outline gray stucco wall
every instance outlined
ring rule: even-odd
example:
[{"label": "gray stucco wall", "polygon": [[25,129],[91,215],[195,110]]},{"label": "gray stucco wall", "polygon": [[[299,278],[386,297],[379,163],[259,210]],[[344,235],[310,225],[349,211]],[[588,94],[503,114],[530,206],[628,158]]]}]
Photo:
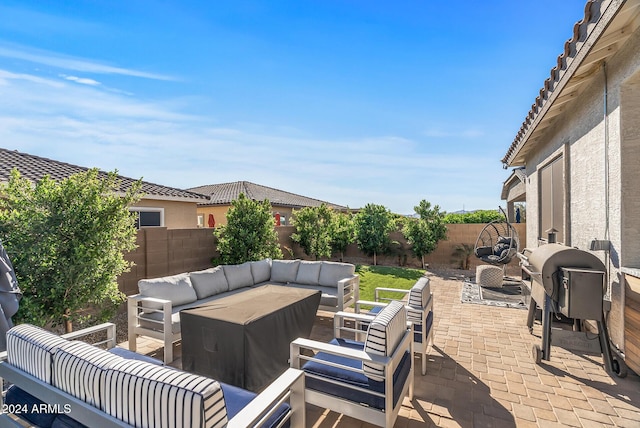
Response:
[{"label": "gray stucco wall", "polygon": [[[620,270],[621,262],[640,265],[640,194],[635,176],[640,168],[640,102],[634,101],[640,98],[640,61],[640,31],[636,31],[617,54],[606,64],[607,84],[607,123],[604,119],[605,91],[605,75],[602,67],[593,76],[589,85],[573,102],[566,105],[565,112],[556,118],[555,124],[548,129],[544,138],[526,160],[527,186],[527,248],[538,247],[539,227],[539,169],[560,153],[565,157],[566,223],[565,244],[587,250],[592,239],[607,239],[607,217],[608,219],[608,234],[612,244],[610,258],[603,250],[595,253],[607,266],[612,300],[611,312],[608,320],[612,341],[623,350],[623,299]],[[635,128],[621,132],[621,114],[625,126]],[[624,145],[621,141],[621,133],[625,135]],[[621,106],[621,90],[624,94]],[[607,141],[608,153],[604,148]]]}]

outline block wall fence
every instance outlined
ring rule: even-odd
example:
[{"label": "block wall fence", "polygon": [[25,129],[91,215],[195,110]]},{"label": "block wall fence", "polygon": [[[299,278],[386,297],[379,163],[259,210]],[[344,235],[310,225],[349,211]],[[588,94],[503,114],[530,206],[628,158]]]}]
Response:
[{"label": "block wall fence", "polygon": [[[211,259],[219,256],[213,231],[209,228],[177,229],[155,228],[146,228],[138,231],[137,240],[138,249],[126,255],[126,259],[134,263],[131,271],[120,276],[118,280],[120,290],[127,295],[136,294],[138,290],[138,279],[159,277],[208,268],[212,266]],[[425,257],[425,262],[432,268],[460,268],[460,260],[453,256],[455,246],[462,244],[475,245],[476,239],[485,224],[449,224],[447,228],[447,240],[440,242],[435,251]],[[409,245],[400,232],[393,232],[391,236],[392,241],[396,241],[389,254],[377,256],[377,265],[421,268],[421,261],[412,255]],[[294,226],[280,226],[277,230],[284,259],[300,258],[309,259],[300,247],[289,238],[294,231]],[[345,252],[343,261],[356,264],[373,264],[373,258],[361,252],[355,244],[351,244]],[[515,224],[522,247],[526,241],[526,224]],[[473,269],[483,262],[471,255],[469,269]],[[514,259],[509,266],[509,272],[517,271],[518,259]],[[339,253],[327,260],[340,261]]]}]

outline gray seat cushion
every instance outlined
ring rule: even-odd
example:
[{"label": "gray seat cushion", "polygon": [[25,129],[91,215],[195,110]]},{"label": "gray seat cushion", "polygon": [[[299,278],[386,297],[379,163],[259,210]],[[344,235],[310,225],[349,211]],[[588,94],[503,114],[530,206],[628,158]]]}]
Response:
[{"label": "gray seat cushion", "polygon": [[353,276],[355,272],[355,266],[351,264],[335,262],[322,261],[318,284],[322,286],[337,287],[338,281]]},{"label": "gray seat cushion", "polygon": [[300,260],[272,260],[271,276],[270,281],[280,282],[283,283],[296,282],[297,273],[299,268]]},{"label": "gray seat cushion", "polygon": [[253,286],[254,282],[251,270],[251,266],[250,262],[246,262],[238,265],[223,265],[225,276],[229,285],[229,290],[234,290],[240,288]]},{"label": "gray seat cushion", "polygon": [[300,261],[296,278],[294,282],[299,284],[303,284],[318,285],[319,281],[320,270],[322,266],[322,262],[306,261]]},{"label": "gray seat cushion", "polygon": [[[140,293],[144,296],[172,301],[172,306],[187,304],[197,300],[197,296],[189,278],[189,274],[184,273],[178,275],[149,279],[143,279],[138,282],[138,286]],[[161,308],[161,305],[154,305],[155,308]]]},{"label": "gray seat cushion", "polygon": [[290,283],[286,286],[292,287],[316,290],[320,291],[322,293],[320,303],[321,306],[336,307],[338,306],[337,288],[333,287],[325,287],[317,285],[302,284],[294,283]]},{"label": "gray seat cushion", "polygon": [[217,294],[228,291],[229,287],[223,268],[220,266],[200,271],[192,272],[189,275],[193,287],[199,300]]}]

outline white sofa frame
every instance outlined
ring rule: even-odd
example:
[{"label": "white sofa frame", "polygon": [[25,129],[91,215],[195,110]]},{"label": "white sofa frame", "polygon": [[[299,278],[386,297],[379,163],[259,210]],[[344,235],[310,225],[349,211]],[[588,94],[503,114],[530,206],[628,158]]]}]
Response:
[{"label": "white sofa frame", "polygon": [[[164,345],[164,364],[170,364],[173,360],[173,343],[181,339],[181,331],[173,332],[172,319],[173,309],[171,300],[158,299],[137,294],[128,297],[128,337],[129,349],[135,352],[137,348],[137,336],[151,337],[161,340]],[[355,304],[359,298],[359,274],[337,281],[337,296],[338,302],[337,306],[320,305],[318,309],[331,312],[339,312]],[[154,320],[141,316],[143,312],[148,313],[154,312],[162,314],[162,320]],[[141,325],[141,318],[148,326],[150,322],[158,327],[150,328]],[[161,305],[162,309],[149,309],[150,304]],[[192,306],[199,305],[197,300]],[[283,284],[282,286],[296,286]]]},{"label": "white sofa frame", "polygon": [[[281,404],[288,401],[291,408],[285,420],[289,420],[292,428],[304,428],[306,423],[305,404],[304,371],[289,368],[258,395],[242,410],[229,421],[227,427],[232,428],[260,427]],[[0,384],[4,385],[3,380],[7,381],[18,386],[25,391],[51,406],[60,409],[70,408],[74,412],[70,416],[75,420],[87,426],[98,426],[107,428],[116,427],[131,427],[131,425],[115,418],[95,407],[23,371],[7,362],[7,351],[0,353]],[[116,346],[116,326],[112,322],[99,325],[60,336],[66,339],[73,340],[104,330],[107,332],[107,339],[93,344],[98,345],[104,344],[109,349]],[[24,426],[9,414],[4,412],[4,387],[3,393],[0,397],[0,426],[11,426],[23,428]]]},{"label": "white sofa frame", "polygon": [[[354,418],[379,426],[392,428],[396,420],[404,398],[408,396],[412,401],[414,385],[414,369],[413,358],[410,359],[410,371],[397,404],[393,406],[393,374],[407,351],[413,355],[412,348],[413,327],[411,323],[407,323],[407,330],[391,356],[385,357],[368,353],[363,350],[357,350],[308,339],[298,338],[290,344],[291,368],[300,369],[308,361],[314,361],[327,364],[311,355],[321,352],[328,353],[353,359],[377,364],[384,367],[385,379],[385,390],[384,394],[362,389],[345,383],[340,385],[356,390],[383,397],[385,401],[385,411],[354,402],[344,398],[307,388],[305,392],[305,399],[307,403],[335,411]],[[364,341],[365,332],[357,328],[351,328],[345,325],[345,321],[350,321],[358,324],[371,322],[375,316],[342,312],[337,312],[334,317],[334,337],[341,338],[346,332],[355,334],[355,339]],[[329,363],[329,365],[346,370],[364,373],[362,369],[356,369],[338,364]],[[306,377],[319,379],[324,382],[339,383],[310,373],[305,372]]]},{"label": "white sofa frame", "polygon": [[[410,310],[414,313],[419,313],[421,320],[422,331],[420,332],[421,336],[421,343],[414,340],[413,347],[413,351],[421,356],[421,375],[426,375],[427,352],[429,345],[433,345],[433,334],[434,326],[432,321],[431,328],[427,332],[427,317],[429,313],[433,311],[433,293],[431,292],[429,298],[425,307],[418,309],[412,306],[405,305],[408,311]],[[381,297],[381,292],[391,293],[396,293],[402,295],[403,303],[406,303],[406,299],[411,289],[399,289],[395,288],[377,287],[374,292],[374,297],[375,301],[355,301],[355,313],[361,313],[362,305],[377,307],[383,307],[394,299],[387,297]]]}]

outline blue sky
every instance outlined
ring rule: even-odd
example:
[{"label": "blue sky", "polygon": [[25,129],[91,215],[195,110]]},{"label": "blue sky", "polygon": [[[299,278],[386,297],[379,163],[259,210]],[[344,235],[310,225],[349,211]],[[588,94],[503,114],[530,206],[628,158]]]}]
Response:
[{"label": "blue sky", "polygon": [[396,212],[409,215],[422,198],[448,211],[498,208],[502,185],[510,173],[499,163],[514,138],[577,21],[583,18],[585,0],[491,1],[420,1],[332,0],[310,1],[146,1],[89,0],[56,2],[3,0],[0,6],[0,146],[87,167],[93,167],[178,188],[245,180],[355,208],[371,203],[381,204]]}]

